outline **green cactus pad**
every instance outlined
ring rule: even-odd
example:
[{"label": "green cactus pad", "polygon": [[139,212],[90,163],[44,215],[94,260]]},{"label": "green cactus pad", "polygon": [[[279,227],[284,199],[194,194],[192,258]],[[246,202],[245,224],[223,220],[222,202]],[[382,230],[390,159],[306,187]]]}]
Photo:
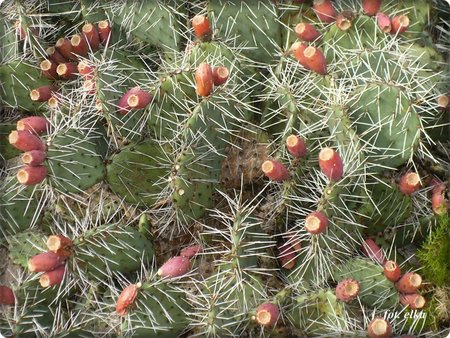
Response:
[{"label": "green cactus pad", "polygon": [[354,94],[355,99],[350,106],[350,110],[349,114],[358,135],[360,139],[364,141],[365,153],[367,160],[379,166],[391,167],[397,167],[409,160],[417,147],[420,136],[420,121],[412,102],[408,98],[401,88],[396,87],[385,84],[380,84],[370,83],[358,89]]},{"label": "green cactus pad", "polygon": [[28,259],[37,254],[47,251],[46,242],[46,236],[40,232],[33,230],[28,230],[14,235],[7,238],[8,243],[9,255],[10,259],[16,264],[20,265],[25,268],[29,267],[28,266]]},{"label": "green cactus pad", "polygon": [[35,102],[31,100],[30,95],[31,90],[43,86],[50,85],[51,81],[41,76],[39,69],[22,61],[14,61],[0,66],[0,77],[2,80],[2,84],[0,87],[0,97],[4,104],[16,108],[32,112],[36,112],[44,109],[46,107],[40,102]]},{"label": "green cactus pad", "polygon": [[177,6],[175,1],[170,6],[169,2],[155,2],[151,1],[139,2],[129,0],[127,1],[121,1],[112,6],[110,12],[112,19],[116,25],[120,25],[123,31],[140,41],[159,48],[168,53],[172,53],[179,50],[181,46],[182,37],[180,33],[182,26],[182,22],[184,15],[182,6]]},{"label": "green cactus pad", "polygon": [[396,186],[392,186],[381,183],[379,183],[370,188],[370,199],[360,208],[359,213],[362,217],[360,222],[368,227],[362,231],[367,235],[375,235],[383,231],[388,227],[393,227],[402,223],[405,219],[409,217],[413,208],[412,201],[410,197],[401,193]]},{"label": "green cactus pad", "polygon": [[244,47],[242,51],[244,55],[257,62],[269,62],[274,59],[281,45],[281,25],[278,21],[278,11],[275,5],[270,2],[256,1],[250,2],[234,1],[219,1],[208,1],[208,10],[212,18],[213,29],[218,29],[218,36],[235,39],[235,45]]},{"label": "green cactus pad", "polygon": [[39,193],[32,187],[26,187],[19,184],[15,176],[8,176],[10,177],[5,177],[0,189],[0,227],[2,233],[12,235],[21,231],[23,231],[37,224],[41,215],[41,211],[39,208]]},{"label": "green cactus pad", "polygon": [[107,180],[113,192],[129,203],[136,204],[142,204],[151,207],[161,198],[161,193],[167,184],[167,179],[170,169],[170,164],[163,164],[168,162],[168,154],[161,146],[154,142],[149,140],[141,144],[128,146],[122,149],[119,153],[112,156],[107,167]]},{"label": "green cactus pad", "polygon": [[75,193],[80,193],[102,180],[105,173],[105,169],[99,149],[97,148],[98,140],[102,135],[92,132],[87,136],[73,129],[69,129],[58,132],[51,140],[48,149],[46,162],[49,173],[49,181],[52,186],[61,191]]},{"label": "green cactus pad", "polygon": [[295,299],[295,303],[293,309],[289,311],[288,316],[293,324],[301,331],[308,334],[308,336],[330,333],[330,328],[334,331],[344,331],[346,327],[346,318],[347,314],[343,303],[339,302],[332,290],[324,289],[318,289],[320,290],[299,296]]},{"label": "green cactus pad", "polygon": [[399,304],[399,296],[394,284],[385,278],[383,271],[383,267],[373,262],[369,259],[363,258],[353,258],[337,268],[334,272],[333,277],[336,282],[338,282],[343,279],[351,278],[357,280],[360,285],[360,292],[358,297],[363,304],[371,308],[386,309],[392,308]]},{"label": "green cactus pad", "polygon": [[166,338],[178,337],[186,328],[188,324],[188,312],[190,308],[183,292],[177,291],[169,285],[162,283],[158,284],[144,283],[138,292],[133,308],[127,316],[122,320],[121,330],[124,335],[139,338],[147,338],[151,337]]},{"label": "green cactus pad", "polygon": [[141,261],[145,265],[149,264],[153,258],[153,247],[151,242],[147,240],[144,236],[131,226],[108,225],[104,225],[87,231],[83,236],[78,237],[74,242],[73,254],[70,259],[75,261],[79,269],[86,271],[92,277],[101,279],[113,272],[127,273],[137,270],[141,267]]}]

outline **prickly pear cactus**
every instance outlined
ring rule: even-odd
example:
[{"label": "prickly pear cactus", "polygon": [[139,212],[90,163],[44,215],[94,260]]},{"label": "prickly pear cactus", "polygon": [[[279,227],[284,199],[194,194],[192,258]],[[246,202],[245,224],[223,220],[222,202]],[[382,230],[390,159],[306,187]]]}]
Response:
[{"label": "prickly pear cactus", "polygon": [[440,0],[254,0],[194,0],[117,1],[0,0],[0,247],[0,333],[16,337],[204,337],[433,336],[448,336],[450,294],[446,282],[449,233],[450,123],[450,5]]}]

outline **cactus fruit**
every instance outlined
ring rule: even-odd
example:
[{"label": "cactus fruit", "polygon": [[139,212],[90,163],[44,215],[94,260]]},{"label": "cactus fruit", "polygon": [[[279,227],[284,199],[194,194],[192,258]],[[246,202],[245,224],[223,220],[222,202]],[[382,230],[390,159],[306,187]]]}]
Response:
[{"label": "cactus fruit", "polygon": [[0,304],[6,305],[0,317],[0,332],[7,337],[217,337],[434,336],[448,336],[445,287],[449,283],[448,190],[449,168],[448,164],[450,9],[445,1],[319,0],[235,0],[173,1],[94,0],[0,1],[0,267]]}]

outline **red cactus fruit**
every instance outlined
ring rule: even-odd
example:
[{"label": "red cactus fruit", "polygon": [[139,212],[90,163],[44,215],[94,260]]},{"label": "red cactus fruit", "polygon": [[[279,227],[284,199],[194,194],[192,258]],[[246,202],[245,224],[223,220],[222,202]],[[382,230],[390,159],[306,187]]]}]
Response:
[{"label": "red cactus fruit", "polygon": [[63,63],[58,65],[56,70],[59,77],[64,80],[70,80],[75,78],[76,76],[77,68],[75,64],[71,63]]},{"label": "red cactus fruit", "polygon": [[59,100],[57,96],[52,96],[48,101],[48,106],[52,109],[56,109],[59,105]]},{"label": "red cactus fruit", "polygon": [[447,213],[450,207],[450,202],[445,199],[445,195],[446,185],[442,182],[436,179],[433,179],[431,183],[433,187],[432,192],[432,200],[431,198],[433,212],[438,215],[443,215]]},{"label": "red cactus fruit", "polygon": [[84,81],[82,87],[85,92],[92,95],[95,94],[96,94],[96,82],[92,79],[88,79]]},{"label": "red cactus fruit", "polygon": [[55,47],[51,46],[46,49],[46,52],[49,60],[50,60],[57,64],[62,63],[64,63],[68,61]]},{"label": "red cactus fruit", "polygon": [[44,117],[38,116],[32,116],[20,119],[17,123],[16,129],[19,131],[26,131],[40,135],[41,134],[48,131],[49,130],[51,126],[49,121]]},{"label": "red cactus fruit", "polygon": [[375,317],[368,325],[368,337],[371,338],[386,338],[391,337],[392,331],[392,327],[390,323],[386,320],[382,318],[378,317]]},{"label": "red cactus fruit", "polygon": [[85,39],[84,35],[79,34],[75,34],[77,35],[72,36],[71,40],[72,49],[72,53],[77,54],[75,55],[86,57],[88,53],[89,49],[87,42]]},{"label": "red cactus fruit", "polygon": [[180,256],[188,258],[191,258],[203,252],[203,248],[201,245],[197,244],[197,245],[190,246],[182,249],[180,253]]},{"label": "red cactus fruit", "polygon": [[304,54],[304,51],[309,47],[305,44],[300,42],[295,42],[291,47],[291,51],[293,55],[300,64],[307,69],[310,69],[309,64],[308,66],[307,60]]},{"label": "red cactus fruit", "polygon": [[40,276],[39,282],[41,286],[42,287],[47,288],[45,287],[50,287],[61,283],[64,277],[65,271],[65,265],[61,265],[53,270],[45,272],[45,273]]},{"label": "red cactus fruit", "polygon": [[350,11],[344,11],[337,16],[336,21],[336,26],[342,31],[346,31],[350,29],[352,25],[352,22],[354,18],[354,13]]},{"label": "red cactus fruit", "polygon": [[425,306],[426,302],[426,301],[424,297],[418,294],[414,293],[415,294],[400,294],[400,303],[405,306],[409,306],[412,310],[421,309]]},{"label": "red cactus fruit", "polygon": [[365,239],[362,245],[361,249],[364,255],[374,261],[382,265],[386,262],[386,258],[382,249],[371,239]]},{"label": "red cactus fruit", "polygon": [[308,67],[307,68],[319,74],[323,75],[327,74],[327,63],[325,58],[323,54],[318,48],[312,46],[308,46],[303,52],[303,56],[304,54],[305,61]]},{"label": "red cactus fruit", "polygon": [[200,40],[205,41],[209,41],[212,37],[212,30],[210,24],[210,23],[207,17],[203,15],[196,15],[192,20],[192,24],[194,31],[195,36]]},{"label": "red cactus fruit", "polygon": [[229,71],[227,67],[221,66],[219,67],[213,67],[212,71],[213,81],[214,85],[219,86],[225,83],[228,79],[229,75]]},{"label": "red cactus fruit", "polygon": [[281,245],[278,248],[279,253],[278,258],[282,267],[289,270],[295,266],[296,262],[296,253],[301,250],[301,245],[299,241],[294,234],[289,234],[284,236],[286,241]]},{"label": "red cactus fruit", "polygon": [[376,14],[376,19],[378,27],[384,32],[386,33],[390,33],[392,29],[392,23],[390,17],[385,14],[381,12],[380,12]]},{"label": "red cactus fruit", "polygon": [[77,56],[73,54],[72,53],[72,46],[71,41],[67,38],[61,38],[57,40],[56,44],[56,48],[60,53],[63,57],[70,61],[74,61],[77,60]]},{"label": "red cactus fruit", "polygon": [[40,69],[42,73],[42,75],[46,78],[53,80],[58,78],[57,70],[58,64],[50,60],[43,60],[40,64]]},{"label": "red cactus fruit", "polygon": [[353,279],[344,279],[337,284],[335,292],[336,294],[337,299],[338,299],[344,302],[349,302],[356,298],[358,295],[360,291],[360,286],[358,281]]},{"label": "red cactus fruit", "polygon": [[401,269],[399,265],[394,261],[389,260],[384,263],[384,274],[387,279],[392,282],[397,282],[399,279],[401,275]]},{"label": "red cactus fruit", "polygon": [[320,37],[320,33],[316,30],[314,26],[308,23],[302,23],[304,22],[297,24],[295,28],[295,32],[298,38],[304,41],[311,42],[315,40]]},{"label": "red cactus fruit", "polygon": [[162,265],[159,269],[157,273],[159,276],[172,278],[181,276],[189,272],[190,268],[190,262],[188,258],[180,256],[176,256],[171,258]]},{"label": "red cactus fruit", "polygon": [[6,286],[2,285],[0,285],[0,305],[10,305],[10,306],[15,304],[15,298],[14,293],[12,289]]},{"label": "red cactus fruit", "polygon": [[28,131],[24,131],[14,130],[9,135],[9,143],[17,149],[22,151],[39,150],[46,151],[46,147],[39,137],[33,134]]},{"label": "red cactus fruit", "polygon": [[26,32],[21,25],[20,21],[18,19],[14,24],[16,30],[16,34],[17,34],[20,40],[22,40],[26,39],[27,35]]},{"label": "red cactus fruit", "polygon": [[93,78],[94,76],[94,72],[95,68],[86,61],[84,60],[83,60],[79,62],[77,66],[78,73],[83,76],[85,80],[89,80]]},{"label": "red cactus fruit", "polygon": [[264,303],[260,305],[259,305],[257,309],[256,310],[256,314],[255,318],[258,323],[263,326],[268,327],[273,327],[276,323],[278,319],[280,314],[280,310],[278,306],[276,304],[270,303]]},{"label": "red cactus fruit", "polygon": [[141,109],[146,107],[150,103],[153,98],[151,94],[143,90],[138,87],[133,87],[124,94],[119,100],[118,104],[119,112],[124,115],[128,113],[133,108],[137,109]]},{"label": "red cactus fruit", "polygon": [[127,314],[130,307],[133,305],[136,298],[138,294],[138,292],[142,285],[141,283],[136,283],[138,284],[132,284],[126,287],[120,294],[116,303],[116,310],[117,314],[123,316]]},{"label": "red cactus fruit", "polygon": [[416,273],[410,272],[408,272],[401,277],[395,285],[398,291],[401,293],[407,294],[411,294],[415,293],[422,283],[422,279],[420,275]]},{"label": "red cactus fruit", "polygon": [[407,173],[401,177],[399,185],[399,189],[402,193],[406,195],[410,195],[415,192],[420,188],[421,183],[420,178],[418,174],[414,172],[409,172]]},{"label": "red cactus fruit", "polygon": [[439,95],[437,99],[437,104],[440,108],[444,109],[448,107],[449,107],[450,103],[450,96],[448,95]]},{"label": "red cactus fruit", "polygon": [[263,172],[270,180],[275,181],[283,181],[289,178],[289,172],[287,168],[281,163],[275,160],[266,160],[262,165],[262,170]]},{"label": "red cactus fruit", "polygon": [[362,0],[362,7],[365,14],[369,16],[375,16],[379,11],[381,7],[382,0]]},{"label": "red cactus fruit", "polygon": [[39,102],[46,102],[52,96],[52,92],[56,90],[55,89],[54,87],[50,85],[46,85],[48,86],[42,86],[32,90],[30,93],[30,97],[32,101]]},{"label": "red cactus fruit", "polygon": [[109,41],[111,38],[111,27],[109,21],[105,20],[98,22],[98,32],[101,44],[102,43],[105,47],[109,42]]},{"label": "red cactus fruit", "polygon": [[49,251],[54,253],[61,257],[62,259],[66,259],[67,258],[72,254],[72,250],[73,244],[72,240],[65,236],[60,234],[61,235],[52,235],[48,237],[46,244]]},{"label": "red cactus fruit", "polygon": [[343,176],[343,163],[341,158],[337,152],[330,148],[323,148],[319,154],[319,165],[323,173],[332,181],[336,181],[340,180]]},{"label": "red cactus fruit", "polygon": [[48,173],[48,169],[44,166],[23,166],[17,173],[17,178],[18,182],[24,185],[35,185],[41,183],[46,177]]},{"label": "red cactus fruit", "polygon": [[213,89],[213,76],[211,67],[206,63],[201,63],[198,67],[195,72],[196,91],[199,96],[205,97],[210,95]]},{"label": "red cactus fruit", "polygon": [[46,159],[47,153],[43,151],[39,150],[32,150],[24,153],[23,153],[21,158],[23,163],[29,166],[40,166],[44,161]]},{"label": "red cactus fruit", "polygon": [[301,158],[305,156],[307,154],[307,150],[305,142],[300,136],[294,135],[290,135],[286,140],[286,147],[289,153],[293,156],[297,158]]},{"label": "red cactus fruit", "polygon": [[336,13],[333,6],[332,2],[329,0],[314,0],[313,5],[314,12],[315,12],[318,18],[322,21],[327,23],[331,23],[335,21]]},{"label": "red cactus fruit", "polygon": [[82,26],[82,32],[84,36],[84,37],[90,48],[93,52],[97,51],[99,47],[100,39],[99,34],[97,29],[93,24],[89,23],[88,23]]},{"label": "red cactus fruit", "polygon": [[309,233],[314,234],[319,234],[325,232],[328,226],[329,222],[327,216],[323,213],[319,211],[314,211],[307,216],[305,220],[305,228]]},{"label": "red cactus fruit", "polygon": [[130,94],[127,99],[127,103],[130,108],[138,109],[142,109],[148,106],[152,100],[154,98],[153,97],[149,92],[142,90],[138,87],[133,89],[133,93]]},{"label": "red cactus fruit", "polygon": [[30,272],[44,272],[53,270],[58,267],[64,264],[64,260],[58,255],[52,252],[46,252],[35,255],[28,260],[28,268]]},{"label": "red cactus fruit", "polygon": [[410,22],[409,18],[405,15],[398,15],[400,16],[395,16],[391,21],[392,26],[391,33],[394,34],[401,34],[405,32],[408,29]]}]

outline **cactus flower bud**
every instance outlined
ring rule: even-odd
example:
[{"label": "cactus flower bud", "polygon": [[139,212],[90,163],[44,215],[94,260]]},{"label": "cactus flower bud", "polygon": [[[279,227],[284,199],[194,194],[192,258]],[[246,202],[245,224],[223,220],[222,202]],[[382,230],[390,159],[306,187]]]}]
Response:
[{"label": "cactus flower bud", "polygon": [[195,72],[196,91],[199,96],[205,97],[210,95],[213,89],[213,76],[211,67],[206,63],[201,63],[198,67]]},{"label": "cactus flower bud", "polygon": [[167,277],[172,278],[181,276],[189,272],[190,268],[190,262],[188,258],[180,256],[176,256],[171,258],[162,265],[158,271],[157,274],[162,277]]},{"label": "cactus flower bud", "polygon": [[136,283],[138,284],[132,284],[126,287],[120,294],[116,303],[116,310],[117,314],[123,316],[127,314],[129,309],[133,304],[138,294],[138,292],[141,287],[141,283]]},{"label": "cactus flower bud", "polygon": [[199,245],[195,245],[187,247],[182,249],[180,253],[180,256],[188,258],[191,258],[195,256],[203,251],[203,247],[202,246],[198,244]]}]

